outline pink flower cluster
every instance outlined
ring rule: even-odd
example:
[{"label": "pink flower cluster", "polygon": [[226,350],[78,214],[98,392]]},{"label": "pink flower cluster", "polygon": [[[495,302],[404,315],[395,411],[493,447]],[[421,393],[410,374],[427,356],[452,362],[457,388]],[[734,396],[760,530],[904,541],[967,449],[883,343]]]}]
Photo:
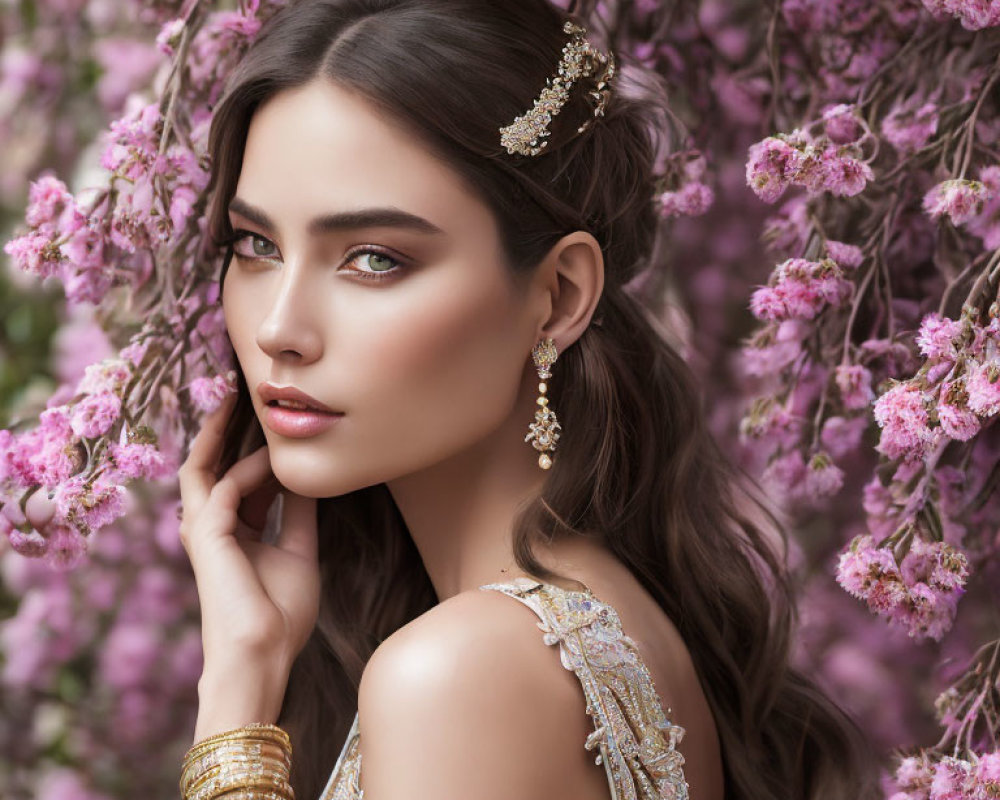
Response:
[{"label": "pink flower cluster", "polygon": [[30,185],[26,221],[29,227],[28,232],[7,242],[3,248],[19,269],[42,278],[57,276],[65,286],[67,297],[73,303],[85,302],[100,303],[112,284],[113,273],[107,264],[107,242],[98,219],[78,204],[63,182],[50,175],[44,175]]},{"label": "pink flower cluster", "polygon": [[1000,246],[1000,166],[983,167],[980,173],[980,180],[954,179],[944,181],[931,188],[924,197],[923,208],[935,221],[946,216],[955,226],[964,225],[967,230],[982,239],[985,248],[994,249]]},{"label": "pink flower cluster", "polygon": [[948,755],[935,757],[922,750],[919,754],[902,758],[895,772],[896,791],[889,796],[889,800],[990,800],[1000,796],[1000,750],[979,755],[972,753],[967,760]]},{"label": "pink flower cluster", "polygon": [[[70,402],[52,405],[40,414],[40,425],[19,435],[0,429],[0,532],[6,536],[15,550],[23,555],[42,556],[54,567],[65,569],[75,566],[86,552],[88,535],[108,525],[126,513],[126,482],[137,478],[158,479],[170,475],[176,468],[174,461],[155,446],[155,437],[148,428],[131,426],[123,418],[123,399],[133,375],[132,363],[117,357],[87,367]],[[87,453],[104,453],[100,469],[87,461]],[[117,426],[120,432],[116,442],[108,439]]]},{"label": "pink flower cluster", "polygon": [[665,217],[688,216],[697,216],[706,213],[714,201],[714,193],[711,187],[698,181],[693,181],[683,185],[680,189],[673,191],[664,191],[656,197],[661,216]]},{"label": "pink flower cluster", "polygon": [[987,327],[950,319],[933,312],[923,318],[916,339],[917,347],[927,359],[923,375],[908,381],[896,382],[875,401],[874,418],[883,429],[877,450],[889,458],[901,458],[908,461],[920,460],[942,442],[943,437],[967,442],[981,430],[984,420],[1000,413],[1000,319],[993,319]]},{"label": "pink flower cluster", "polygon": [[830,257],[817,262],[800,258],[792,258],[780,263],[771,275],[768,285],[757,289],[750,299],[750,309],[759,320],[813,319],[827,306],[839,307],[852,295],[853,284],[844,278],[844,269]]},{"label": "pink flower cluster", "polygon": [[235,370],[230,370],[224,375],[219,375],[212,377],[199,377],[192,381],[188,387],[190,397],[195,406],[204,412],[209,413],[219,407],[226,396],[236,391],[235,385],[236,375]]},{"label": "pink flower cluster", "polygon": [[[190,567],[177,535],[176,496],[158,485],[146,505],[101,532],[84,558],[84,566],[74,571],[54,570],[41,560],[23,558],[0,540],[0,574],[4,589],[21,599],[15,611],[0,621],[0,704],[6,709],[0,720],[0,751],[5,753],[4,796],[108,800],[121,796],[121,782],[126,776],[133,797],[160,797],[176,782],[174,762],[161,756],[165,748],[183,752],[197,708],[196,683],[204,662],[197,619],[197,596]],[[45,710],[45,727],[38,724]],[[58,755],[51,744],[59,740]]]},{"label": "pink flower cluster", "polygon": [[704,182],[706,167],[706,158],[699,151],[686,151],[676,155],[670,159],[660,184],[661,188],[668,182],[676,184],[675,188],[661,190],[656,196],[656,203],[661,216],[667,218],[681,216],[699,216],[705,214],[712,205],[715,198],[713,189]]},{"label": "pink flower cluster", "polygon": [[892,550],[874,546],[872,536],[867,534],[855,537],[839,558],[836,573],[838,583],[851,595],[867,602],[869,609],[893,623],[907,627],[910,637],[939,639],[951,626],[959,599],[963,593],[968,572],[966,555],[945,542],[926,542],[918,535],[913,536],[909,549],[899,564]]},{"label": "pink flower cluster", "polygon": [[[792,185],[804,186],[811,195],[826,192],[842,197],[853,196],[863,191],[874,175],[868,163],[860,158],[860,148],[857,142],[846,143],[832,140],[828,134],[814,141],[805,131],[798,129],[789,134],[771,136],[751,146],[746,167],[746,180],[748,185],[764,202],[773,203]],[[861,125],[853,115],[843,110],[825,120],[827,132],[832,130],[839,140],[847,137],[849,131],[861,132]]]},{"label": "pink flower cluster", "polygon": [[[164,123],[158,103],[153,103],[138,109],[113,123],[109,135],[110,141],[101,157],[101,165],[114,174],[117,197],[111,220],[110,237],[115,245],[127,252],[151,248],[184,230],[197,198],[207,184],[209,174],[197,155],[186,147],[174,143],[161,154],[160,145]],[[165,204],[162,196],[169,196],[169,201]]]},{"label": "pink flower cluster", "polygon": [[1000,25],[1000,2],[996,0],[922,0],[925,7],[938,19],[943,19],[950,15],[958,18],[963,26],[970,30],[979,30],[989,27]]}]

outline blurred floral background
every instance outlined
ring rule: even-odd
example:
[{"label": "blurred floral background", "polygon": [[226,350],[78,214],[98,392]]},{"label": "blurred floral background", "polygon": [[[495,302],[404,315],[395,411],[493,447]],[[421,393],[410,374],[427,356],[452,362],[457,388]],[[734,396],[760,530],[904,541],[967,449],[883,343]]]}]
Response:
[{"label": "blurred floral background", "polygon": [[[898,800],[1000,797],[1000,497],[1000,437],[993,423],[1000,408],[1000,12],[999,0],[610,0],[586,5],[589,23],[619,55],[622,86],[654,76],[665,91],[658,205],[666,235],[652,266],[632,288],[656,313],[700,377],[714,431],[749,474],[762,482],[792,529],[801,615],[795,656],[868,730],[883,757],[885,794]],[[202,652],[193,577],[177,536],[175,475],[185,440],[232,386],[231,359],[212,285],[220,260],[205,236],[206,139],[211,109],[233,64],[280,1],[22,0],[0,4],[0,220],[5,246],[0,281],[0,785],[4,798],[60,800],[176,797],[179,764],[192,736]]]}]

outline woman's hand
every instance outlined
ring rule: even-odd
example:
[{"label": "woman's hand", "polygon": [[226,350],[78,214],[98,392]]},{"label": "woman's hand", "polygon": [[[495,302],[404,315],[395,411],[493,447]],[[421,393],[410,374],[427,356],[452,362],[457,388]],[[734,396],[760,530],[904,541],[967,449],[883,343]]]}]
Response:
[{"label": "woman's hand", "polygon": [[[309,638],[318,617],[320,585],[317,551],[316,500],[283,490],[272,472],[266,445],[232,465],[220,479],[216,474],[224,427],[235,401],[229,395],[220,408],[207,417],[179,471],[183,510],[180,538],[194,569],[202,616],[202,637],[205,661],[199,688],[201,699],[196,740],[222,729],[257,721],[274,722],[279,712],[291,664]],[[279,491],[283,492],[279,535],[273,544],[260,541],[267,513]]]}]

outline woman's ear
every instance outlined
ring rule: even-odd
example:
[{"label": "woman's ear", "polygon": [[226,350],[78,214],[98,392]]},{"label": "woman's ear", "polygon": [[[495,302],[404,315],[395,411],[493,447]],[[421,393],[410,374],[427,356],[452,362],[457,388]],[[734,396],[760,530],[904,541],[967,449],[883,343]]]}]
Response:
[{"label": "woman's ear", "polygon": [[537,339],[552,337],[559,353],[563,351],[580,337],[591,321],[604,288],[604,258],[599,244],[593,235],[584,231],[575,231],[562,237],[550,250],[537,268],[535,288],[546,300],[547,313],[541,319]]}]

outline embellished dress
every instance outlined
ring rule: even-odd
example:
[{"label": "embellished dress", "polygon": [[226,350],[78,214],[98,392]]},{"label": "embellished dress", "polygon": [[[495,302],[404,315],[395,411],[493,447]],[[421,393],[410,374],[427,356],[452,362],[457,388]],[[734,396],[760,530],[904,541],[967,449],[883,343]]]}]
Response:
[{"label": "embellished dress", "polygon": [[[688,785],[683,774],[684,757],[676,748],[686,729],[669,721],[656,694],[650,675],[633,640],[624,633],[617,611],[587,590],[569,590],[521,576],[509,582],[484,584],[478,589],[498,591],[514,598],[535,611],[545,644],[559,646],[561,664],[579,678],[594,729],[582,744],[589,751],[598,750],[594,762],[604,765],[609,784],[611,800],[688,800]],[[364,800],[359,784],[361,765],[359,720],[356,714],[344,745],[320,800]]]}]

